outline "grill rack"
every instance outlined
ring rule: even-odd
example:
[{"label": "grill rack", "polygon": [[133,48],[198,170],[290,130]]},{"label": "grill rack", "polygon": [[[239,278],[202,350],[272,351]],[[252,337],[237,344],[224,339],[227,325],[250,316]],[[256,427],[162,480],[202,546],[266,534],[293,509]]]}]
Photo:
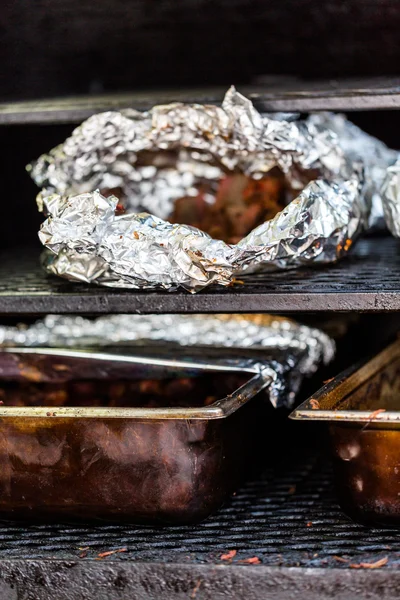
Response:
[{"label": "grill rack", "polygon": [[[247,482],[219,512],[201,524],[164,527],[145,527],[120,524],[83,525],[75,524],[42,524],[0,523],[0,559],[53,559],[89,561],[97,558],[99,553],[124,548],[129,550],[116,556],[122,562],[128,561],[179,564],[225,564],[219,557],[234,548],[238,554],[228,564],[239,565],[241,560],[256,556],[264,566],[346,568],[346,563],[336,560],[337,556],[346,558],[349,564],[375,560],[390,553],[388,567],[400,567],[400,541],[398,532],[392,530],[370,529],[351,522],[341,511],[335,500],[332,482],[330,464],[325,455],[321,460],[317,453],[309,452],[296,461],[293,456],[276,469],[269,468],[259,477]],[[79,557],[87,546],[87,556]]]},{"label": "grill rack", "polygon": [[[286,600],[295,596],[318,600],[328,598],[351,600],[357,596],[380,599],[398,598],[400,586],[400,545],[397,531],[365,528],[348,521],[335,502],[329,463],[317,445],[300,455],[286,457],[272,470],[245,485],[225,508],[206,522],[195,527],[175,527],[161,530],[120,525],[52,525],[0,523],[0,598],[33,599],[110,598],[224,600],[228,598],[254,600],[265,597]],[[382,312],[400,312],[400,244],[392,238],[377,237],[361,240],[349,258],[332,267],[245,277],[246,285],[227,289],[218,287],[193,295],[183,292],[160,292],[154,293],[111,290],[76,284],[45,276],[38,265],[39,247],[3,251],[0,262],[0,315],[42,315],[48,313],[100,314],[110,312],[303,312],[307,311]],[[399,109],[400,97],[397,81],[383,80],[377,83],[342,84],[275,90],[253,99],[262,110],[354,110]],[[98,110],[135,104],[136,108],[147,108],[156,99],[134,95],[102,100],[95,106],[92,98],[75,101],[46,102],[5,105],[0,107],[0,125],[20,125],[35,124],[76,123]],[[350,566],[374,561],[387,556],[389,561],[381,570],[357,569]],[[293,449],[302,446],[307,433],[302,426],[299,437],[287,437]],[[98,560],[98,553],[127,546],[128,551]],[[231,549],[238,551],[231,564],[220,560],[220,555]],[[238,562],[257,555],[262,564],[254,565]],[[3,127],[7,140],[19,129]],[[222,92],[205,94],[209,101],[216,100]],[[82,547],[90,547],[86,557],[79,559]]]},{"label": "grill rack", "polygon": [[360,240],[349,257],[334,265],[244,276],[244,284],[231,287],[213,286],[195,294],[184,291],[171,292],[165,291],[152,292],[131,290],[118,290],[82,284],[74,284],[56,277],[46,276],[39,264],[40,248],[17,249],[12,252],[0,252],[0,314],[93,313],[166,313],[273,312],[342,311],[395,312],[400,310],[400,241],[388,236]]},{"label": "grill rack", "polygon": [[[22,588],[25,595],[15,597],[30,598],[28,590],[41,590],[41,597],[64,597],[65,585],[60,584],[60,577],[68,577],[70,597],[86,598],[97,588],[103,595],[108,586],[110,595],[100,597],[123,598],[129,592],[136,598],[155,598],[161,591],[167,599],[190,598],[198,589],[198,599],[219,598],[219,593],[232,591],[230,598],[240,598],[245,589],[248,600],[259,600],[263,591],[275,598],[291,598],[294,593],[303,591],[310,598],[332,597],[349,598],[355,587],[369,598],[379,598],[379,586],[384,585],[389,589],[399,583],[400,543],[398,532],[391,530],[369,529],[351,522],[341,511],[334,498],[329,461],[315,448],[304,451],[300,457],[288,456],[277,466],[270,468],[260,477],[245,484],[224,508],[204,523],[194,526],[177,526],[159,529],[118,524],[96,525],[34,524],[0,523],[0,593],[7,591],[11,581],[19,595]],[[388,564],[378,572],[353,568],[361,563],[371,563],[383,557],[388,557]],[[99,559],[99,553],[122,548],[128,551]],[[231,561],[221,560],[221,556],[234,549],[238,552]],[[260,559],[260,565],[241,563],[252,556]],[[180,581],[175,590],[170,581]],[[385,598],[398,597],[389,593]]]}]

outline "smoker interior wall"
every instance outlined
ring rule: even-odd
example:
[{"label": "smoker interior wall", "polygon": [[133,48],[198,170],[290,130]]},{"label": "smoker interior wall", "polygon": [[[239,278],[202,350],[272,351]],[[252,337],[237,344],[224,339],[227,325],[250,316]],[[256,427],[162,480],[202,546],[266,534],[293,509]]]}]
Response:
[{"label": "smoker interior wall", "polygon": [[279,2],[269,0],[91,0],[4,0],[0,7],[0,65],[0,98],[27,98],[93,91],[137,88],[151,86],[246,83],[263,73],[292,74],[308,77],[323,77],[395,74],[398,70],[400,51],[397,38],[400,25],[400,5],[392,0],[326,0],[287,0]]}]

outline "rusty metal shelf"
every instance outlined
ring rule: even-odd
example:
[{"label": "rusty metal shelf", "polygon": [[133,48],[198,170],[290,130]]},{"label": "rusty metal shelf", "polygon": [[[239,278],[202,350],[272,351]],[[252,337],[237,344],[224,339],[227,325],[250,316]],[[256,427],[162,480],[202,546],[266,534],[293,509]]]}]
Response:
[{"label": "rusty metal shelf", "polygon": [[280,313],[337,311],[352,312],[395,312],[400,310],[400,241],[390,237],[375,237],[359,241],[351,256],[337,264],[318,268],[305,268],[291,271],[254,275],[243,277],[244,284],[228,288],[214,286],[194,295],[184,291],[169,292],[165,291],[153,292],[110,289],[93,285],[73,284],[62,279],[46,276],[40,267],[39,260],[40,249],[16,249],[0,252],[0,314],[84,313],[89,314],[116,313],[166,313],[273,312]]},{"label": "rusty metal shelf", "polygon": [[[400,78],[381,78],[362,80],[303,81],[291,78],[276,77],[252,86],[240,86],[239,90],[250,98],[260,111],[297,111],[304,112],[322,110],[352,111],[357,110],[400,109]],[[48,99],[0,104],[0,125],[25,124],[78,123],[96,112],[132,107],[141,110],[147,110],[155,104],[163,104],[173,102],[181,102],[220,103],[227,88],[200,88],[200,89],[152,91]]]}]

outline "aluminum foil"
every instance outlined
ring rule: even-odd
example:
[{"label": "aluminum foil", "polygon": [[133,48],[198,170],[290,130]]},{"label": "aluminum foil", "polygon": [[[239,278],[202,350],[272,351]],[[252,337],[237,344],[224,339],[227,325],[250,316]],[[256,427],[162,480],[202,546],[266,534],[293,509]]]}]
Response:
[{"label": "aluminum foil", "polygon": [[[229,286],[243,271],[295,267],[311,263],[329,263],[346,254],[367,222],[368,209],[363,196],[364,177],[362,168],[341,146],[338,135],[326,125],[327,115],[320,120],[314,116],[304,120],[260,115],[250,101],[231,88],[227,93],[222,106],[174,104],[154,107],[151,111],[143,113],[131,110],[98,114],[85,121],[64,143],[40,158],[30,169],[35,182],[43,188],[38,197],[39,208],[48,216],[39,233],[42,242],[50,251],[43,263],[49,272],[74,280],[97,283],[111,287],[172,289],[181,286],[193,293],[212,283]],[[234,246],[212,238],[201,230],[185,225],[173,225],[166,220],[178,198],[197,195],[199,183],[206,181],[212,191],[225,173],[241,172],[257,180],[275,167],[283,172],[290,187],[298,193],[297,197],[272,219],[261,224]],[[96,189],[122,188],[129,214],[115,216],[116,197],[104,198]]]},{"label": "aluminum foil", "polygon": [[391,232],[395,237],[400,237],[400,158],[396,163],[387,169],[386,176],[383,182],[382,187],[383,206],[386,224]]},{"label": "aluminum foil", "polygon": [[145,210],[163,218],[170,214],[173,201],[190,190],[197,178],[215,179],[225,172],[236,170],[252,177],[259,177],[277,166],[287,174],[294,189],[302,189],[309,179],[308,171],[316,172],[322,177],[339,176],[346,179],[351,173],[351,167],[337,142],[337,136],[326,127],[310,120],[297,121],[275,118],[258,113],[249,100],[232,88],[227,93],[221,107],[210,105],[173,104],[154,107],[150,112],[140,112],[130,109],[119,112],[106,112],[92,116],[73,132],[72,136],[48,154],[41,156],[32,167],[32,175],[36,183],[43,188],[42,196],[51,193],[73,195],[104,188],[122,187],[128,198],[129,206],[139,211]]},{"label": "aluminum foil", "polygon": [[16,327],[0,326],[0,346],[5,347],[33,347],[98,348],[112,345],[127,346],[145,346],[151,343],[169,349],[170,356],[174,356],[174,345],[193,347],[225,348],[263,350],[268,357],[262,362],[268,366],[271,383],[269,389],[270,399],[274,406],[291,406],[304,376],[312,375],[321,364],[327,364],[334,356],[335,344],[328,336],[319,330],[298,324],[288,319],[263,315],[111,315],[91,320],[81,317],[51,315],[31,325],[20,325]]},{"label": "aluminum foil", "polygon": [[342,150],[348,159],[355,165],[359,164],[364,171],[363,196],[369,210],[368,227],[376,229],[384,227],[384,216],[382,202],[382,185],[385,179],[388,167],[396,161],[399,155],[398,151],[388,148],[386,144],[374,137],[366,133],[341,114],[322,112],[311,115],[309,119],[316,127],[328,129],[336,134]]}]

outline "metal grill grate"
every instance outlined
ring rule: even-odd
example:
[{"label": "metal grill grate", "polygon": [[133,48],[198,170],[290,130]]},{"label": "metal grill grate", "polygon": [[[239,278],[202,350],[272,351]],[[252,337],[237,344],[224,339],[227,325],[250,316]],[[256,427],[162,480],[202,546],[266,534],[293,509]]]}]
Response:
[{"label": "metal grill grate", "polygon": [[347,311],[400,311],[400,241],[390,237],[375,237],[360,241],[351,256],[335,265],[318,268],[305,268],[291,271],[245,276],[243,285],[226,288],[215,286],[195,295],[185,292],[145,292],[113,290],[81,284],[73,284],[58,278],[45,276],[39,264],[40,249],[0,252],[0,312],[4,314],[29,313],[87,313],[132,312],[155,313],[182,312],[293,312],[338,310]]},{"label": "metal grill grate", "polygon": [[87,556],[79,560],[84,562],[97,557],[98,553],[124,547],[128,551],[112,557],[121,561],[150,562],[154,563],[221,564],[220,555],[230,550],[237,550],[233,563],[256,556],[267,566],[332,567],[346,569],[348,563],[337,561],[337,556],[348,558],[349,563],[375,561],[384,556],[389,556],[389,567],[400,566],[400,537],[395,530],[369,529],[351,522],[340,510],[335,501],[332,489],[329,462],[324,458],[316,458],[320,453],[314,452],[297,461],[287,460],[277,471],[267,470],[263,477],[244,486],[220,512],[200,525],[163,528],[149,528],[117,524],[109,525],[41,525],[1,524],[0,529],[0,562],[5,559],[78,559],[82,548],[88,547]]}]

